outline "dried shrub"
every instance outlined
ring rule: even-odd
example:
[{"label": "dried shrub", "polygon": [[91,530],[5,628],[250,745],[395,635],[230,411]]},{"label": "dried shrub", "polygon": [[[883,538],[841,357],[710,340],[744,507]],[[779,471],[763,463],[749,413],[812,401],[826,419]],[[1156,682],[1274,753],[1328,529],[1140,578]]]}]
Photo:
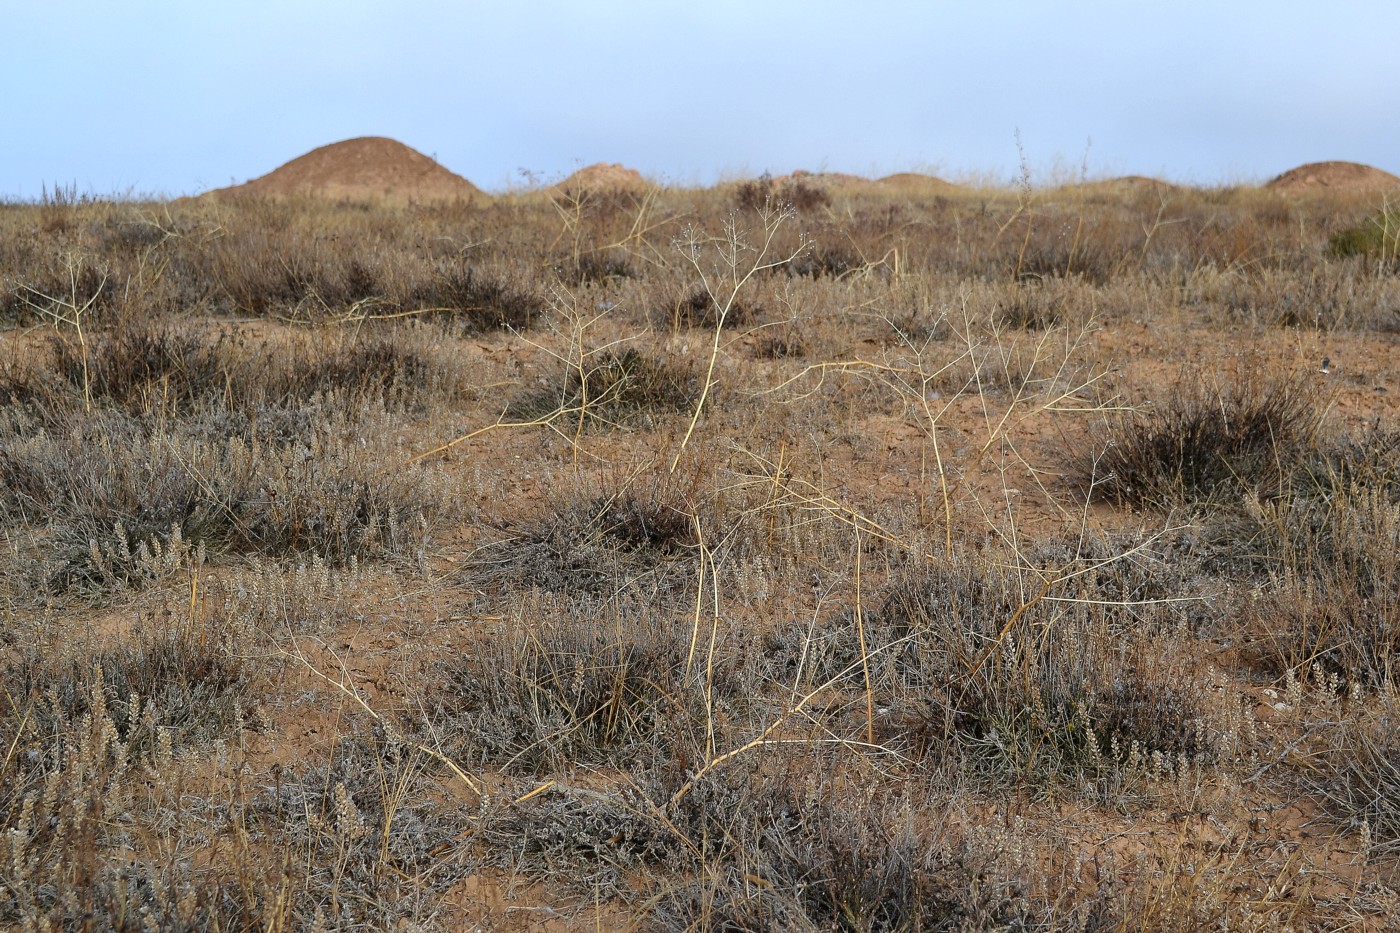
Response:
[{"label": "dried shrub", "polygon": [[618,250],[585,251],[576,256],[555,263],[554,270],[559,279],[569,285],[601,284],[626,279],[634,279],[639,275],[626,254]]},{"label": "dried shrub", "polygon": [[1379,686],[1393,682],[1400,657],[1400,506],[1400,435],[1393,431],[1374,430],[1359,438],[1316,453],[1297,468],[1279,499],[1254,503],[1221,535],[1253,559],[1237,563],[1269,580],[1260,597],[1241,613],[1239,634],[1245,658],[1278,674],[1310,667],[1326,671],[1348,683]]},{"label": "dried shrub", "polygon": [[1143,413],[1128,415],[1111,428],[1107,449],[1097,459],[1080,456],[1079,468],[1083,483],[1092,488],[1095,496],[1121,504],[1164,509],[1230,500],[1238,502],[1247,496],[1263,499],[1276,498],[1287,475],[1311,449],[1321,424],[1323,410],[1313,385],[1300,379],[1268,378],[1257,372],[1245,374],[1228,385],[1193,382],[1179,389],[1163,403]]},{"label": "dried shrub", "polygon": [[486,271],[457,262],[447,262],[436,266],[426,279],[418,279],[398,301],[403,310],[418,311],[420,316],[463,334],[472,334],[498,330],[527,331],[538,321],[546,304],[533,288],[520,279]]},{"label": "dried shrub", "polygon": [[473,871],[473,860],[462,856],[459,835],[467,818],[457,807],[443,801],[421,753],[392,736],[365,732],[345,736],[326,765],[279,771],[277,785],[266,789],[236,814],[265,839],[306,856],[291,867],[298,893],[289,910],[302,928],[383,929],[427,923],[438,908],[436,900]]},{"label": "dried shrub", "polygon": [[[698,740],[703,745],[704,719],[701,687],[685,678],[689,642],[687,633],[638,619],[598,617],[596,609],[581,604],[557,617],[539,620],[521,619],[517,630],[489,639],[447,665],[433,715],[434,727],[451,731],[453,753],[464,760],[542,773],[580,765],[626,764],[633,768],[679,755],[690,758]],[[717,695],[732,693],[722,662],[714,673]]]},{"label": "dried shrub", "polygon": [[657,416],[691,410],[699,391],[696,378],[691,371],[661,358],[646,355],[635,349],[608,352],[588,357],[580,370],[574,367],[565,369],[557,387],[524,393],[513,401],[507,415],[517,420],[541,419],[562,414],[566,419],[582,418],[591,427],[646,426]]},{"label": "dried shrub", "polygon": [[704,288],[698,288],[676,299],[670,308],[663,310],[657,317],[659,324],[672,329],[697,328],[712,330],[717,327],[732,328],[750,327],[757,322],[761,309],[756,308],[738,296],[734,297],[727,309]]}]

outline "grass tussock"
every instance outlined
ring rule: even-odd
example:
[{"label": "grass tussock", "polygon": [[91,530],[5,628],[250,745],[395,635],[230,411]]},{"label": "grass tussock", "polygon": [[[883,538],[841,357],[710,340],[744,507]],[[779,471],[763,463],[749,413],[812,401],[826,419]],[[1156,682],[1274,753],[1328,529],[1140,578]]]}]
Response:
[{"label": "grass tussock", "polygon": [[689,368],[675,362],[629,348],[588,357],[578,366],[570,365],[563,370],[557,385],[520,394],[509,406],[506,416],[518,421],[559,419],[561,425],[577,422],[596,428],[648,426],[661,416],[682,413],[692,408],[699,393],[698,380]]},{"label": "grass tussock", "polygon": [[481,585],[518,590],[531,587],[550,592],[607,596],[625,593],[673,596],[687,589],[691,563],[708,537],[707,548],[739,552],[748,542],[734,513],[734,503],[713,488],[713,478],[697,467],[671,474],[661,465],[650,465],[631,474],[556,499],[542,514],[513,521],[502,528],[504,536],[480,550],[472,560],[472,579]]},{"label": "grass tussock", "polygon": [[[1182,629],[1189,624],[1194,582],[1190,563],[1177,554],[1175,570],[1167,571],[1161,554],[1101,541],[1086,548],[1055,547],[1037,552],[1037,566],[1012,571],[973,559],[913,567],[893,579],[863,624],[866,646],[879,646],[868,662],[869,678],[885,712],[873,725],[886,743],[933,764],[957,759],[989,775],[1010,775],[1023,787],[1076,787],[1119,805],[1144,792],[1155,775],[1183,760],[1208,765],[1236,753],[1241,711],[1194,670]],[[852,623],[807,650],[815,679],[842,671],[847,689],[863,688],[857,631]]]},{"label": "grass tussock", "polygon": [[184,758],[243,730],[256,700],[250,667],[242,658],[240,634],[224,627],[202,628],[190,625],[142,638],[87,658],[43,659],[31,654],[4,668],[0,728],[8,752],[0,762],[0,846],[8,869],[0,877],[0,918],[33,928],[95,924],[110,929],[136,929],[139,921],[168,929],[242,928],[264,916],[264,907],[234,880],[203,882],[185,865],[152,858],[105,860],[98,853],[130,845],[142,818],[174,819],[181,805],[178,758]]},{"label": "grass tussock", "polygon": [[1267,500],[1278,496],[1285,480],[1314,444],[1326,405],[1312,384],[1299,379],[1271,379],[1255,371],[1224,385],[1195,381],[1178,388],[1166,401],[1144,412],[1128,415],[1113,427],[1104,453],[1080,464],[1081,474],[1097,496],[1121,505],[1168,510],[1185,506],[1201,507],[1249,496]]},{"label": "grass tussock", "polygon": [[[685,633],[621,614],[608,622],[568,615],[534,622],[522,618],[514,633],[493,637],[447,667],[435,722],[451,731],[451,746],[461,760],[523,772],[548,773],[576,764],[638,767],[643,761],[692,756],[705,737],[695,731],[704,718],[697,708],[700,693],[687,675],[688,643]],[[718,691],[734,700],[735,688],[723,665],[709,674],[719,681]]]},{"label": "grass tussock", "polygon": [[104,592],[132,584],[178,562],[189,549],[273,556],[318,555],[336,563],[357,559],[413,559],[422,550],[433,523],[451,507],[443,483],[428,466],[386,473],[366,455],[356,425],[326,426],[308,439],[282,444],[235,436],[211,440],[197,421],[170,431],[152,431],[130,417],[113,413],[78,424],[63,433],[13,434],[0,446],[0,473],[6,481],[0,509],[7,519],[35,529],[38,552],[27,571],[31,582],[51,591]]}]

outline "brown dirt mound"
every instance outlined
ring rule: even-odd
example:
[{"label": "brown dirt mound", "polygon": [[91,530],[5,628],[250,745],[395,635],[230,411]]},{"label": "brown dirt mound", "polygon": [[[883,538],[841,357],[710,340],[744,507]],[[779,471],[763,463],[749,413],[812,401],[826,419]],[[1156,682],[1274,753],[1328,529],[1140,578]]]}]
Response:
[{"label": "brown dirt mound", "polygon": [[628,168],[620,164],[597,163],[580,169],[552,187],[555,191],[594,191],[613,190],[634,191],[654,187],[636,170]]},{"label": "brown dirt mound", "polygon": [[336,200],[396,203],[485,199],[485,194],[468,180],[450,171],[423,154],[395,140],[383,137],[363,137],[338,142],[315,149],[260,177],[239,185],[210,192],[217,197],[258,196],[276,198],[299,196],[316,196]]},{"label": "brown dirt mound", "polygon": [[876,184],[891,190],[902,193],[933,193],[955,189],[957,185],[935,176],[910,172],[903,172],[890,175],[880,178]]},{"label": "brown dirt mound", "polygon": [[1133,175],[1127,175],[1107,180],[1101,183],[1105,187],[1133,190],[1165,188],[1169,189],[1178,187],[1169,182],[1149,176]]},{"label": "brown dirt mound", "polygon": [[1061,191],[1099,196],[1129,196],[1142,192],[1165,193],[1179,190],[1178,186],[1166,181],[1148,176],[1128,175],[1114,178],[1071,184],[1063,187]]},{"label": "brown dirt mound", "polygon": [[1266,188],[1287,193],[1328,191],[1333,192],[1362,192],[1383,191],[1400,188],[1400,177],[1380,169],[1364,164],[1342,161],[1328,161],[1302,165],[1278,176],[1267,183]]}]

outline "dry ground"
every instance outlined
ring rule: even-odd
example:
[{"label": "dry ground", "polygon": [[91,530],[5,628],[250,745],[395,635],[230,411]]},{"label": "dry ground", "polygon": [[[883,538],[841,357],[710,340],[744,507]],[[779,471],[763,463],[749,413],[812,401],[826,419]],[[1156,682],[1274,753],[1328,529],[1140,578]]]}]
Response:
[{"label": "dry ground", "polygon": [[1378,197],[1110,184],[1051,191],[944,190],[917,195],[798,177],[706,191],[581,190],[459,205],[375,207],[291,199],[145,204],[55,200],[0,208],[0,508],[5,516],[0,598],[0,925],[17,929],[1384,930],[1400,926],[1400,702],[1392,654],[1400,647],[1400,283],[1396,217]]}]

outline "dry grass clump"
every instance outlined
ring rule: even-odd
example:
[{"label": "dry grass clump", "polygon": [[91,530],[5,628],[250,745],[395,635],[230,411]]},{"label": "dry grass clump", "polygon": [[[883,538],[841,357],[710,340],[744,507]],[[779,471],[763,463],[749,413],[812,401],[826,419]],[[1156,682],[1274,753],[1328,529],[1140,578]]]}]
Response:
[{"label": "dry grass clump", "polygon": [[315,435],[292,443],[272,444],[236,436],[210,440],[198,421],[153,430],[124,415],[112,413],[90,417],[59,433],[29,433],[24,419],[13,420],[0,438],[0,474],[6,481],[0,496],[0,515],[34,529],[37,551],[30,581],[54,591],[104,592],[132,584],[154,572],[152,566],[178,560],[185,548],[264,555],[319,555],[336,563],[358,558],[410,559],[419,556],[435,521],[452,510],[444,485],[432,468],[422,466],[385,473],[377,463],[398,453],[377,444],[371,457],[359,431],[373,429],[374,422],[320,424]]},{"label": "dry grass clump", "polygon": [[1287,478],[1312,448],[1326,408],[1313,383],[1297,379],[1271,378],[1256,370],[1227,383],[1212,383],[1194,379],[1177,388],[1167,400],[1143,412],[1128,414],[1111,428],[1107,447],[1100,455],[1082,456],[1079,467],[1084,481],[1098,497],[1123,505],[1168,510],[1185,506],[1200,507],[1239,502],[1246,496],[1266,500],[1278,497]]},{"label": "dry grass clump", "polygon": [[[931,761],[961,760],[980,773],[1014,776],[1020,787],[1077,787],[1118,806],[1143,792],[1155,769],[1182,759],[1210,765],[1238,752],[1239,713],[1194,667],[1183,631],[1197,587],[1189,561],[1177,553],[1169,571],[1164,557],[1142,547],[1088,542],[1026,555],[1036,562],[1013,570],[973,557],[912,567],[897,576],[863,621],[871,683],[884,714],[874,727],[885,743]],[[847,689],[862,688],[855,624],[808,656],[818,680],[829,670],[846,670]]]},{"label": "dry grass clump", "polygon": [[238,634],[226,629],[184,626],[87,657],[47,660],[32,655],[4,669],[0,737],[7,751],[0,764],[0,846],[6,869],[0,876],[0,918],[29,929],[95,927],[123,930],[156,926],[165,929],[245,928],[263,914],[252,892],[232,879],[211,881],[199,878],[184,862],[159,860],[154,852],[141,851],[137,858],[107,859],[102,853],[135,847],[151,827],[167,836],[177,835],[181,805],[177,759],[239,731],[253,702],[250,667],[241,657]]},{"label": "dry grass clump", "polygon": [[698,378],[687,366],[631,348],[590,355],[577,365],[565,365],[555,386],[524,392],[515,398],[507,410],[507,416],[519,421],[561,419],[562,426],[576,421],[593,428],[642,427],[651,425],[657,417],[684,412],[693,408],[699,392]]},{"label": "dry grass clump", "polygon": [[364,733],[347,735],[335,747],[326,763],[280,773],[277,782],[251,799],[237,816],[255,837],[289,855],[287,869],[298,896],[288,899],[288,920],[301,928],[384,929],[395,925],[430,924],[440,911],[437,898],[472,872],[473,861],[459,838],[467,815],[435,789],[424,755],[390,735]]},{"label": "dry grass clump", "polygon": [[[687,676],[688,634],[639,604],[626,602],[609,609],[599,601],[579,601],[537,620],[520,613],[508,633],[481,639],[469,653],[448,662],[431,720],[436,731],[447,733],[451,752],[459,761],[493,764],[510,771],[550,773],[581,765],[592,767],[610,765],[645,771],[648,762],[692,757],[704,742],[704,719],[697,682]],[[737,702],[732,676],[723,663],[710,671],[720,695]]]}]

